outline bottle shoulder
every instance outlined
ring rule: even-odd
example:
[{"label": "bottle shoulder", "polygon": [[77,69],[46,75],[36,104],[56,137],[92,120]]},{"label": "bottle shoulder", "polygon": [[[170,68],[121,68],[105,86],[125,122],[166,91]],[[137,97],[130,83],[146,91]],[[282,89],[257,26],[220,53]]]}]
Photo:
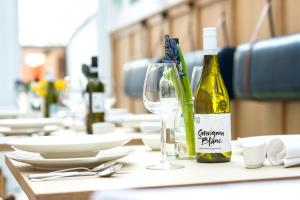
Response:
[{"label": "bottle shoulder", "polygon": [[205,61],[203,69],[203,73],[198,87],[195,96],[195,113],[200,114],[207,114],[230,113],[230,105],[228,93],[220,71],[219,66],[217,60],[217,56],[207,56]]},{"label": "bottle shoulder", "polygon": [[87,85],[86,87],[86,91],[89,92],[104,92],[105,87],[103,82],[99,79],[88,79]]}]

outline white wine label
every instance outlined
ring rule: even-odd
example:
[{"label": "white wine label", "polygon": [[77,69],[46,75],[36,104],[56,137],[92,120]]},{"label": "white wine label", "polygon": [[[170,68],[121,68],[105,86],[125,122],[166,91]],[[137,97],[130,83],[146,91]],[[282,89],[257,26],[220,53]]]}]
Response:
[{"label": "white wine label", "polygon": [[195,114],[195,137],[196,153],[219,153],[231,151],[231,116],[229,112],[225,114]]},{"label": "white wine label", "polygon": [[90,104],[89,100],[90,102],[89,97],[89,93],[86,92],[84,95],[84,98],[85,104],[88,108]]},{"label": "white wine label", "polygon": [[92,113],[97,113],[104,112],[104,97],[105,99],[104,93],[100,92],[93,92],[92,95]]}]

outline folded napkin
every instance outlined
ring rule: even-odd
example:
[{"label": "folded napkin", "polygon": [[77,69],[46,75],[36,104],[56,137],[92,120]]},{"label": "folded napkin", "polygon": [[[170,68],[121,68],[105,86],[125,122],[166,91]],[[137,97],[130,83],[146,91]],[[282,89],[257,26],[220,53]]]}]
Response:
[{"label": "folded napkin", "polygon": [[276,166],[278,165],[282,165],[285,167],[289,167],[297,165],[300,165],[300,135],[294,135],[296,136],[285,137],[281,137],[275,138],[271,140],[270,141],[268,145],[267,152],[267,157],[271,164]]}]

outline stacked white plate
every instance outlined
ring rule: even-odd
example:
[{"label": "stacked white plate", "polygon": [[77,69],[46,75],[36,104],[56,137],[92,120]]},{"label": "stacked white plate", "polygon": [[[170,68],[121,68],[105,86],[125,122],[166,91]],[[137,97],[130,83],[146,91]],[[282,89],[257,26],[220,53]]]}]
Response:
[{"label": "stacked white plate", "polygon": [[1,119],[0,122],[0,133],[1,133],[5,135],[30,135],[34,133],[43,131],[44,132],[51,132],[57,130],[62,124],[61,120],[60,119],[50,118],[22,118],[18,119]]},{"label": "stacked white plate", "polygon": [[123,121],[122,124],[124,127],[128,127],[138,129],[140,128],[141,123],[146,122],[159,122],[160,120],[160,119],[159,115],[151,114],[127,114],[127,115],[123,117]]},{"label": "stacked white plate", "polygon": [[8,157],[14,160],[29,164],[37,168],[50,169],[60,169],[68,167],[92,167],[111,160],[115,160],[123,157],[131,153],[130,148],[120,147],[129,142],[131,138],[129,136],[118,134],[107,134],[105,135],[80,135],[58,136],[41,136],[26,138],[20,138],[8,141],[8,144],[12,146],[17,151],[7,154]]},{"label": "stacked white plate", "polygon": [[19,114],[21,114],[18,110],[14,110],[0,109],[0,119],[15,118],[19,116]]}]

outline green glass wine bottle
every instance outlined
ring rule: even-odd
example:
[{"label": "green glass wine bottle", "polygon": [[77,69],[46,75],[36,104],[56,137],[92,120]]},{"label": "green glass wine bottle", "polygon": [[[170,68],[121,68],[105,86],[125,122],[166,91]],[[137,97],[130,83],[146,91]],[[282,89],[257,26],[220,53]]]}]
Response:
[{"label": "green glass wine bottle", "polygon": [[92,63],[89,69],[88,81],[85,92],[85,96],[87,105],[86,124],[88,134],[92,134],[93,133],[92,128],[93,123],[100,122],[104,122],[104,116],[105,118],[104,109],[104,91],[105,87],[103,83],[98,77],[98,58],[96,57],[92,57]]},{"label": "green glass wine bottle", "polygon": [[196,91],[194,108],[195,116],[195,130],[196,156],[197,162],[209,163],[228,162],[231,158],[231,124],[230,103],[228,94],[219,68],[217,52],[217,39],[216,28],[213,27],[203,28],[204,61],[203,73],[197,89]]},{"label": "green glass wine bottle", "polygon": [[46,75],[47,84],[46,89],[46,95],[44,98],[44,117],[49,118],[47,117],[51,117],[51,113],[55,112],[56,108],[57,110],[58,96],[57,91],[55,88],[54,82],[55,80],[54,75],[54,71],[48,71]]}]

